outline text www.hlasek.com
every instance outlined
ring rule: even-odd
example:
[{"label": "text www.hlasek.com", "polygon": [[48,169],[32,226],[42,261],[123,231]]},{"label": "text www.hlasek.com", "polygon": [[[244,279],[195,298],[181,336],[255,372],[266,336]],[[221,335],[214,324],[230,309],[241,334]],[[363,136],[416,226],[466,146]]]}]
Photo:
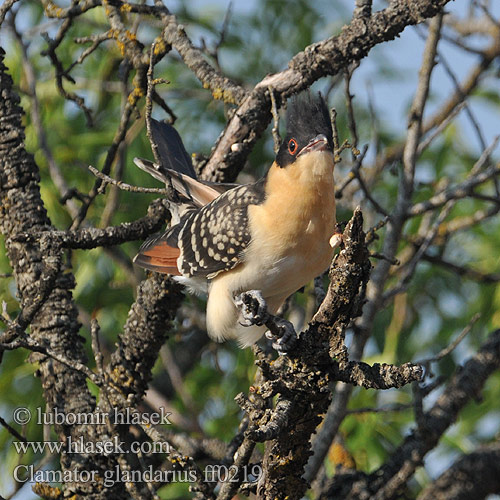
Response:
[{"label": "text www.hlasek.com", "polygon": [[37,453],[43,453],[47,451],[54,454],[59,454],[63,452],[67,454],[105,454],[103,455],[134,453],[151,454],[159,453],[164,454],[170,453],[170,446],[168,442],[133,441],[126,446],[125,442],[119,440],[115,437],[111,440],[91,442],[93,441],[86,441],[81,437],[75,441],[69,436],[65,443],[55,441],[35,442],[27,441],[28,442],[17,441],[13,442],[18,454],[24,454],[30,451]]}]

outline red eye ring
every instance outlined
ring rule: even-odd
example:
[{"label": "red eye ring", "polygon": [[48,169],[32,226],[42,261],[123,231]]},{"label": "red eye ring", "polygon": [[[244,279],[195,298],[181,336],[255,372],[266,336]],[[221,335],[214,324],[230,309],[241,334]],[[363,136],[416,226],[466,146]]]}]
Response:
[{"label": "red eye ring", "polygon": [[296,140],[292,138],[292,139],[289,140],[288,145],[288,151],[291,155],[295,155],[296,154],[298,149],[298,145]]}]

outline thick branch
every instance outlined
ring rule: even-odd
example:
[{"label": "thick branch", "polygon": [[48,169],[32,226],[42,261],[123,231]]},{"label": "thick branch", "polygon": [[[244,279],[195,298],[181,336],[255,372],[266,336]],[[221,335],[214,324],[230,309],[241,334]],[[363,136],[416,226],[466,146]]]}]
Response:
[{"label": "thick branch", "polygon": [[[266,479],[261,492],[262,498],[301,498],[307,489],[307,483],[302,477],[310,452],[310,439],[328,406],[331,396],[328,384],[329,378],[328,374],[332,363],[331,354],[346,357],[343,342],[344,330],[355,316],[360,313],[364,287],[368,279],[370,266],[365,241],[365,235],[362,229],[363,219],[360,211],[356,210],[343,235],[345,247],[332,264],[330,275],[331,281],[325,300],[306,330],[299,335],[296,345],[289,356],[283,356],[265,368],[270,382],[262,384],[258,392],[266,397],[281,393],[279,414],[265,412],[260,421],[252,422],[264,435],[270,434],[276,438],[268,444],[263,466]],[[287,424],[280,427],[280,422]]]},{"label": "thick branch", "polygon": [[475,356],[468,360],[455,374],[440,397],[430,410],[424,413],[421,417],[418,428],[412,432],[394,452],[388,462],[370,475],[358,474],[354,476],[338,474],[332,481],[326,497],[362,500],[374,499],[383,500],[399,498],[400,490],[421,464],[426,454],[435,447],[446,430],[454,423],[463,407],[472,399],[476,399],[480,393],[486,381],[500,366],[500,330],[496,330],[483,345]]},{"label": "thick branch", "polygon": [[[27,311],[33,303],[37,303],[44,277],[42,272],[46,258],[38,243],[17,243],[12,237],[21,232],[37,232],[51,230],[52,226],[40,197],[38,168],[32,156],[26,152],[24,144],[24,133],[21,121],[22,111],[18,104],[19,99],[12,89],[12,81],[3,64],[4,51],[0,47],[0,186],[1,208],[0,229],[6,237],[6,248],[13,270],[23,311]],[[72,299],[71,291],[74,286],[74,276],[70,273],[63,273],[58,267],[54,276],[52,289],[43,294],[46,300],[35,309],[31,325],[31,335],[37,344],[48,347],[50,351],[62,355],[68,360],[84,366],[87,361],[79,334],[78,311]],[[38,373],[41,377],[44,396],[50,412],[56,408],[62,413],[91,413],[95,408],[95,401],[88,389],[85,376],[79,372],[42,354],[33,354],[30,359],[39,363]],[[101,478],[105,469],[113,466],[113,458],[100,460],[87,456],[63,453],[61,460],[62,468],[76,471],[93,470],[102,466]],[[69,426],[56,425],[55,429],[61,441],[65,441],[70,437],[76,442],[81,435],[86,440],[91,440],[95,432],[95,427]],[[81,483],[76,479],[66,484],[67,491],[92,494],[100,484]],[[116,490],[121,491],[123,485],[117,485]]]},{"label": "thick branch", "polygon": [[[165,276],[154,273],[139,286],[136,302],[132,306],[123,332],[118,341],[117,348],[112,354],[108,370],[108,377],[121,396],[128,397],[133,404],[141,401],[152,375],[151,371],[156,360],[160,349],[165,340],[170,324],[182,299],[181,287]],[[114,401],[111,394],[109,400]]]},{"label": "thick branch", "polygon": [[[230,181],[234,179],[244,163],[253,145],[266,128],[272,117],[268,87],[273,88],[278,104],[289,96],[306,88],[323,76],[336,74],[345,69],[353,62],[364,58],[375,45],[394,39],[408,26],[419,23],[438,14],[450,0],[396,0],[388,7],[367,17],[357,17],[338,35],[308,46],[304,51],[299,53],[290,61],[288,69],[263,79],[243,102],[233,116],[219,140],[209,161],[204,167],[203,178],[210,180]],[[231,147],[238,143],[238,148]]]},{"label": "thick branch", "polygon": [[337,380],[354,385],[358,385],[365,388],[382,389],[399,388],[412,382],[421,380],[423,373],[422,366],[411,363],[406,363],[399,367],[394,365],[382,364],[377,363],[371,366],[365,363],[352,361],[353,362],[334,364],[332,371],[332,377]]},{"label": "thick branch", "polygon": [[475,452],[462,456],[446,471],[420,494],[418,500],[468,500],[473,498],[478,500],[484,498],[488,495],[500,492],[500,443],[496,442],[489,445],[480,447]]},{"label": "thick branch", "polygon": [[[206,88],[210,89],[214,98],[219,99],[229,103],[238,104],[246,97],[246,91],[240,86],[223,75],[212,67],[206,60],[202,52],[194,46],[188,37],[183,26],[177,22],[176,16],[172,14],[162,13],[161,16],[165,27],[161,35],[165,43],[175,48],[179,53],[186,65]],[[156,0],[157,7],[162,4],[160,0]]]},{"label": "thick branch", "polygon": [[107,247],[119,245],[129,241],[144,240],[153,233],[161,229],[168,215],[168,203],[163,200],[157,200],[149,206],[148,215],[132,222],[123,223],[117,226],[110,226],[102,229],[96,228],[86,228],[72,231],[70,230],[64,231],[26,232],[17,234],[13,237],[13,241],[27,243],[39,241],[41,246],[46,250],[55,248],[88,249],[99,247]]}]

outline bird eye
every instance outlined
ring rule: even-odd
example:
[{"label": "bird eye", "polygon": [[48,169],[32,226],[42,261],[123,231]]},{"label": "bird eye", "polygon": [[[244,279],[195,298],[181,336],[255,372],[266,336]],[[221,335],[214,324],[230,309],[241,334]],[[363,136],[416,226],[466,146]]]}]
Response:
[{"label": "bird eye", "polygon": [[297,151],[298,147],[297,141],[294,139],[290,139],[289,143],[288,144],[288,150],[291,155],[295,155]]}]

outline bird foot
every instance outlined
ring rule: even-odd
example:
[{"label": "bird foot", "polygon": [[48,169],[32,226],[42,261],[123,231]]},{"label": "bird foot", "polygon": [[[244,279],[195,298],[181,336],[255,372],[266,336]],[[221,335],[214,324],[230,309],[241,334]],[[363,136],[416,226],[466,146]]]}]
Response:
[{"label": "bird foot", "polygon": [[251,291],[244,292],[238,295],[233,299],[236,306],[241,311],[242,319],[240,322],[243,326],[262,325],[265,323],[269,316],[267,309],[267,305],[264,298],[259,290],[249,290]]},{"label": "bird foot", "polygon": [[273,341],[272,344],[273,348],[277,351],[279,355],[285,355],[293,349],[297,340],[297,336],[292,323],[282,318],[274,316],[273,319],[272,332],[269,330],[265,332],[265,337]]},{"label": "bird foot", "polygon": [[266,301],[259,290],[251,290],[242,293],[234,297],[234,303],[241,313],[240,324],[244,326],[260,325],[265,325],[269,330],[264,334],[267,338],[273,341],[272,346],[281,355],[286,354],[292,350],[296,343],[297,337],[294,327],[290,322],[278,316],[268,313]]}]

